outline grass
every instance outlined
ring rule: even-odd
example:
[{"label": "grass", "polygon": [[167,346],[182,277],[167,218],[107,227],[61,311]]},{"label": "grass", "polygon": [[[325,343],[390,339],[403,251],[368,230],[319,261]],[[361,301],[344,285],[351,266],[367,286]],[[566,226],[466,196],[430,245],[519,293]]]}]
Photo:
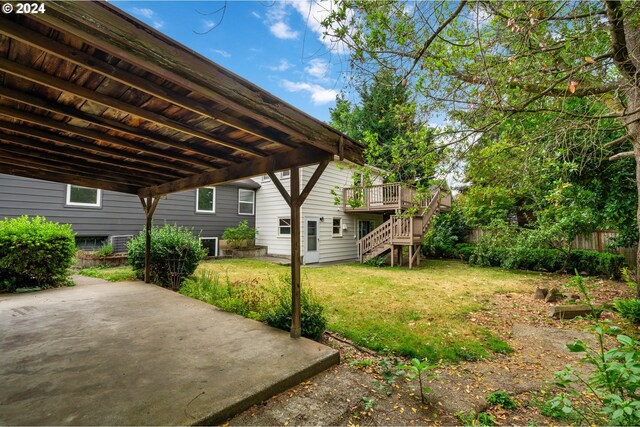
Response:
[{"label": "grass", "polygon": [[135,274],[132,269],[128,265],[123,267],[105,268],[100,267],[96,267],[84,269],[79,271],[78,274],[91,277],[99,278],[113,282],[131,280],[136,280]]},{"label": "grass", "polygon": [[[519,292],[532,292],[540,278],[540,273],[474,267],[455,261],[428,260],[418,269],[363,266],[359,264],[334,265],[325,267],[302,268],[302,286],[312,287],[320,301],[325,305],[329,329],[373,350],[398,352],[402,356],[454,361],[480,359],[494,353],[508,353],[512,351],[508,344],[488,330],[468,321],[465,314],[484,309],[483,305],[494,293]],[[289,267],[248,259],[206,261],[201,263],[196,273],[217,273],[221,280],[240,286],[244,284],[274,282],[290,273]],[[110,280],[122,280],[134,276],[129,268],[113,269],[89,269],[93,277],[101,277]]]}]

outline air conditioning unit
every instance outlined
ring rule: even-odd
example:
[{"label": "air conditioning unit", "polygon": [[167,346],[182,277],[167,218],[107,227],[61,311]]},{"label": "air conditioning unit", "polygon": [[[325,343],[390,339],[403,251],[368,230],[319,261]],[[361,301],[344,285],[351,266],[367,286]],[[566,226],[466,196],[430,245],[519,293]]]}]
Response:
[{"label": "air conditioning unit", "polygon": [[127,244],[132,237],[133,239],[133,235],[114,235],[109,237],[109,241],[112,246],[115,253],[127,253]]}]

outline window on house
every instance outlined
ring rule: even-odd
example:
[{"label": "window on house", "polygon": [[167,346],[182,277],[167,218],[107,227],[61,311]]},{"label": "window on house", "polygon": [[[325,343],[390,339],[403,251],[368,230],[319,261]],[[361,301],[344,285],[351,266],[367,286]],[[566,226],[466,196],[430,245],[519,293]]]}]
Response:
[{"label": "window on house", "polygon": [[269,176],[267,175],[263,175],[262,178],[262,182],[270,182],[271,180]]},{"label": "window on house", "polygon": [[205,187],[197,189],[196,202],[196,212],[211,213],[215,213],[215,199],[216,189],[213,187]]},{"label": "window on house", "polygon": [[337,237],[341,237],[342,235],[342,218],[333,218],[332,223],[332,236]]},{"label": "window on house", "polygon": [[291,219],[289,218],[279,218],[278,232],[278,236],[291,235]]},{"label": "window on house", "polygon": [[238,213],[242,215],[254,215],[255,197],[255,192],[252,190],[243,189],[239,189]]},{"label": "window on house", "polygon": [[218,238],[216,237],[200,237],[200,241],[202,246],[206,251],[207,249],[207,256],[218,256]]},{"label": "window on house", "polygon": [[101,206],[101,190],[97,189],[72,185],[67,185],[66,204],[72,206],[99,207]]},{"label": "window on house", "polygon": [[288,178],[290,175],[290,170],[284,170],[280,172],[281,178]]}]

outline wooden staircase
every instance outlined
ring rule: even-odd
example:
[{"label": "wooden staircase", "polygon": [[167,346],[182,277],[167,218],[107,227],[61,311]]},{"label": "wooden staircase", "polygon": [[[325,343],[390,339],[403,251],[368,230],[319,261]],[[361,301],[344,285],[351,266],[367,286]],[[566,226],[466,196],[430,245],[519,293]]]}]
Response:
[{"label": "wooden staircase", "polygon": [[389,219],[358,241],[361,264],[374,257],[384,255],[391,252],[391,266],[395,265],[397,256],[398,264],[402,265],[402,246],[409,246],[409,269],[414,265],[419,266],[420,260],[420,251],[424,236],[429,227],[434,216],[442,207],[446,207],[448,199],[439,187],[433,187],[428,203],[410,204],[406,203],[407,197],[398,197],[403,208],[419,206],[418,212],[413,215],[391,215]]}]

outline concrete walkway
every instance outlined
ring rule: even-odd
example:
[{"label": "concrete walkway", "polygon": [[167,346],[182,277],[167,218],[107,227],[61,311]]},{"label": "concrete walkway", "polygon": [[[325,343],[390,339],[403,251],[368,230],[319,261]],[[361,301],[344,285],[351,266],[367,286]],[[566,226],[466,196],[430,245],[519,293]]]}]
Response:
[{"label": "concrete walkway", "polygon": [[338,352],[308,339],[291,339],[287,333],[218,309],[209,305],[158,287],[137,282],[110,283],[99,279],[75,278],[77,286],[26,294],[0,294],[0,425],[180,425],[217,423],[320,372],[339,361]]}]

